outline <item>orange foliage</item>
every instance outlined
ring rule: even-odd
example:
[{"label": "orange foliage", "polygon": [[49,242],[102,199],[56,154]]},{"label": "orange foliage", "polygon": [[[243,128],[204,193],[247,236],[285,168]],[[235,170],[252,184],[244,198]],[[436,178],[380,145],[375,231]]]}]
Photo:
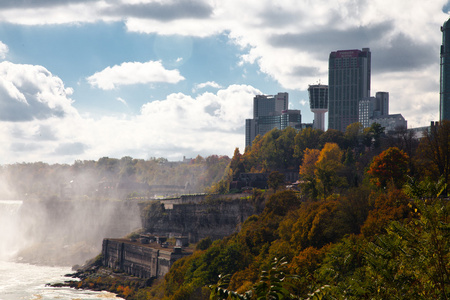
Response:
[{"label": "orange foliage", "polygon": [[319,267],[325,255],[327,246],[320,249],[313,247],[308,247],[302,251],[292,259],[292,261],[289,266],[293,269],[296,274],[300,274],[304,273],[311,274]]},{"label": "orange foliage", "polygon": [[299,174],[301,177],[312,178],[314,175],[315,165],[319,157],[320,151],[321,150],[315,149],[310,149],[306,148],[304,152],[302,165],[300,167]]},{"label": "orange foliage", "polygon": [[361,228],[361,231],[365,237],[370,237],[379,234],[385,233],[385,227],[390,221],[403,219],[409,217],[410,209],[408,206],[409,200],[402,190],[394,189],[390,189],[387,194],[380,194],[375,201],[374,205],[374,209],[370,211],[368,216],[365,222]]},{"label": "orange foliage", "polygon": [[374,158],[369,170],[367,173],[373,177],[371,181],[380,187],[386,187],[392,181],[397,188],[401,188],[406,179],[406,177],[408,170],[408,156],[405,152],[401,150],[396,147],[391,147],[384,151],[379,155]]}]

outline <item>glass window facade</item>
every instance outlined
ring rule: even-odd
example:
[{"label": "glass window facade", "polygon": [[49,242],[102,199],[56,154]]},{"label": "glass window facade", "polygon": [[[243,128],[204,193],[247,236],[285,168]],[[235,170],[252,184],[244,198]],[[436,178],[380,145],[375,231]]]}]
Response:
[{"label": "glass window facade", "polygon": [[367,47],[360,50],[342,50],[330,53],[329,62],[329,71],[328,94],[329,99],[328,103],[329,107],[328,116],[328,128],[344,131],[348,125],[359,121],[358,117],[359,109],[359,101],[370,96],[370,90],[371,52]]}]

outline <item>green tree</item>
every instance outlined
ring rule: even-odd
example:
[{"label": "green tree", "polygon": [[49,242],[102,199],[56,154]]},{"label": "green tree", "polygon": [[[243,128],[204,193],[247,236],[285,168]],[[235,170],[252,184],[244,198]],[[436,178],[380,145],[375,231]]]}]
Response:
[{"label": "green tree", "polygon": [[[419,155],[421,160],[423,161],[424,169],[427,169],[430,175],[437,179],[442,176],[447,184],[449,184],[450,176],[450,121],[444,121],[440,124],[431,126],[430,132],[424,131],[424,136],[419,146]],[[447,188],[444,193],[445,195],[449,194]]]},{"label": "green tree", "polygon": [[268,186],[274,190],[275,191],[281,186],[285,183],[285,175],[277,171],[273,171],[269,174],[268,181]]},{"label": "green tree", "polygon": [[354,149],[359,147],[362,142],[363,138],[363,126],[358,122],[348,125],[344,133],[344,137],[348,145],[348,147],[354,148]]},{"label": "green tree", "polygon": [[[274,258],[268,268],[262,270],[258,282],[248,291],[242,294],[232,291],[227,289],[229,282],[230,275],[220,276],[219,282],[215,285],[210,285],[211,293],[210,299],[215,300],[225,300],[229,299],[238,300],[246,300],[257,299],[266,300],[304,299],[292,293],[292,289],[295,285],[293,284],[300,279],[298,275],[289,274],[287,267],[287,262],[285,258],[280,259]],[[321,299],[326,293],[327,286],[325,286],[311,293],[307,299]]]},{"label": "green tree", "polygon": [[371,147],[372,145],[375,149],[376,148],[380,147],[381,141],[381,137],[384,133],[385,128],[383,127],[378,123],[372,123],[370,127],[364,128],[363,133],[364,146]]},{"label": "green tree", "polygon": [[320,145],[320,138],[323,133],[323,131],[316,129],[310,128],[306,128],[297,133],[294,140],[295,145],[294,148],[294,156],[295,156],[301,160],[303,157],[304,152],[306,148],[313,149],[319,149]]}]

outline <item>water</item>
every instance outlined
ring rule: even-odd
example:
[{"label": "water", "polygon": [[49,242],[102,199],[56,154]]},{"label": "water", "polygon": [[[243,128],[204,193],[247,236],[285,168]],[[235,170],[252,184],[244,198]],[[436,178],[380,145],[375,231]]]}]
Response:
[{"label": "water", "polygon": [[71,269],[67,267],[59,267],[39,266],[12,262],[0,261],[0,300],[48,300],[52,299],[65,300],[85,300],[100,299],[104,300],[111,299],[117,300],[122,299],[111,293],[105,292],[99,292],[83,290],[78,290],[70,288],[57,288],[45,286],[48,283],[54,283],[63,282],[72,278],[64,277],[64,274],[71,273]]},{"label": "water", "polygon": [[72,272],[71,267],[57,267],[27,264],[13,261],[12,260],[20,249],[28,245],[28,239],[22,234],[24,231],[24,220],[20,220],[18,211],[22,205],[22,201],[7,200],[0,200],[0,300],[47,300],[51,299],[66,300],[114,299],[117,300],[123,298],[118,298],[114,294],[106,292],[98,292],[68,288],[57,288],[45,286],[49,283],[60,283],[73,278],[64,277],[64,275]]}]

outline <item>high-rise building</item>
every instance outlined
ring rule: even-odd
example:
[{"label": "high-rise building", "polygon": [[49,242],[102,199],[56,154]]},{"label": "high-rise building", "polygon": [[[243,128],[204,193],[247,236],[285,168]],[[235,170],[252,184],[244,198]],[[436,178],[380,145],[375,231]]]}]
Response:
[{"label": "high-rise building", "polygon": [[329,62],[329,69],[328,92],[329,97],[328,108],[328,128],[344,131],[348,125],[359,121],[358,117],[359,101],[370,96],[371,62],[371,53],[369,48],[364,48],[361,50],[341,50],[330,53]]},{"label": "high-rise building", "polygon": [[325,114],[328,110],[328,85],[323,85],[317,84],[319,85],[309,85],[308,89],[310,104],[310,110],[314,113],[314,117],[313,128],[323,130],[325,130]]},{"label": "high-rise building", "polygon": [[377,92],[375,97],[376,99],[375,115],[376,117],[379,112],[379,115],[389,115],[389,93],[387,92]]},{"label": "high-rise building", "polygon": [[288,110],[289,101],[288,100],[288,93],[279,93],[273,96],[269,95],[258,95],[254,97],[253,108],[253,119],[246,119],[245,136],[245,145],[250,146],[257,135],[263,135],[274,128],[283,129],[289,126],[294,127],[301,122],[301,114],[300,110]]},{"label": "high-rise building", "polygon": [[255,119],[259,117],[266,116],[281,115],[281,112],[288,109],[288,93],[279,93],[275,96],[269,95],[257,95],[254,97],[253,108],[253,118]]},{"label": "high-rise building", "polygon": [[446,120],[450,120],[450,19],[445,22],[441,28],[442,34],[442,43],[440,51],[440,114],[440,121]]},{"label": "high-rise building", "polygon": [[364,98],[359,101],[359,117],[358,115],[359,123],[365,128],[371,126],[371,120],[380,117],[389,116],[389,92],[377,92],[375,97],[370,97]]},{"label": "high-rise building", "polygon": [[359,114],[358,112],[359,123],[365,128],[370,126],[369,119],[373,117],[375,108],[376,106],[376,98],[374,97],[367,97],[359,101]]}]

